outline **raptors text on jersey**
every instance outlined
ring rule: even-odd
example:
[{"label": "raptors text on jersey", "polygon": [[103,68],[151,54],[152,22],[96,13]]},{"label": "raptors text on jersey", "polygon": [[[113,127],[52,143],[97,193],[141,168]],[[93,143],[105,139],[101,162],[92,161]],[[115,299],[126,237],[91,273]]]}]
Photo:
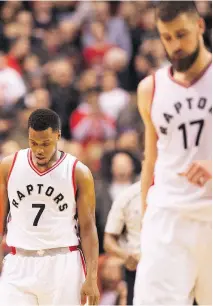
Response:
[{"label": "raptors text on jersey", "polygon": [[155,183],[150,189],[148,195],[148,204],[166,207],[181,207],[187,209],[203,209],[207,211],[211,208],[211,182],[206,184],[203,188],[199,188],[188,182],[186,178],[179,175],[181,172],[185,172],[191,163],[196,160],[212,160],[212,68],[211,63],[196,80],[188,86],[174,80],[171,74],[171,68],[165,67],[157,71],[155,75],[155,90],[152,105],[151,115],[154,126],[158,135],[157,148],[158,153],[155,168]]}]

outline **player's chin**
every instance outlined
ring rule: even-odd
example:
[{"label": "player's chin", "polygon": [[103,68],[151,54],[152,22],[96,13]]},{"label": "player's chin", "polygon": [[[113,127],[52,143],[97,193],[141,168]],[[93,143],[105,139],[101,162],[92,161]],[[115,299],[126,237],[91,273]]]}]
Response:
[{"label": "player's chin", "polygon": [[48,160],[46,158],[40,159],[37,158],[36,161],[38,166],[44,166],[48,164]]}]

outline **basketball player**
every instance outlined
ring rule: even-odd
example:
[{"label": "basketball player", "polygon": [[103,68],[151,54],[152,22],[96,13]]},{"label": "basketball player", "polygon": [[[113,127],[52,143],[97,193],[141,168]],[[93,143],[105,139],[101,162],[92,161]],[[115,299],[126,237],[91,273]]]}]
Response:
[{"label": "basketball player", "polygon": [[[12,248],[12,254],[7,255],[3,264],[2,274],[0,281],[0,305],[76,305],[85,304],[87,299],[90,305],[97,305],[99,297],[96,279],[97,275],[98,241],[94,215],[95,211],[95,200],[93,178],[88,168],[71,155],[57,150],[57,143],[60,137],[60,119],[56,113],[48,109],[38,109],[30,115],[28,124],[29,128],[29,149],[21,150],[14,155],[4,158],[0,164],[1,186],[1,210],[6,211],[7,197],[10,203],[11,220],[8,224],[8,230],[6,239],[7,245]],[[77,225],[76,209],[78,213],[81,242],[87,265],[87,273],[85,278],[85,267],[77,233]]]},{"label": "basketball player", "polygon": [[170,67],[159,69],[154,76],[150,76],[139,83],[138,94],[138,106],[146,128],[145,137],[145,159],[142,176],[142,209],[144,217],[142,226],[141,245],[142,255],[137,270],[134,301],[135,305],[190,305],[195,297],[199,305],[211,305],[211,270],[212,262],[211,253],[212,244],[211,231],[211,181],[204,174],[203,167],[196,167],[196,177],[189,175],[195,163],[197,165],[203,161],[210,165],[212,156],[212,129],[211,125],[212,115],[212,100],[211,55],[204,45],[203,36],[205,29],[204,20],[199,16],[194,1],[163,1],[158,4],[156,12],[157,25],[161,40],[171,63]]}]

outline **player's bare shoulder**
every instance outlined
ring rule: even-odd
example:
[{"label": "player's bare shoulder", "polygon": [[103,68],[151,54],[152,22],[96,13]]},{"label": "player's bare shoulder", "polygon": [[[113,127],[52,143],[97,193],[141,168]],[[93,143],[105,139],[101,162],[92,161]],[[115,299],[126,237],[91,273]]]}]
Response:
[{"label": "player's bare shoulder", "polygon": [[88,184],[92,182],[93,182],[93,178],[92,174],[90,170],[86,165],[79,161],[78,161],[76,165],[75,172],[75,179],[77,186],[78,187],[82,185],[83,184]]},{"label": "player's bare shoulder", "polygon": [[150,75],[145,78],[139,83],[137,91],[138,101],[138,106],[139,110],[142,115],[145,113],[143,112],[150,113],[152,101],[153,99],[155,88],[155,80],[154,75]]}]

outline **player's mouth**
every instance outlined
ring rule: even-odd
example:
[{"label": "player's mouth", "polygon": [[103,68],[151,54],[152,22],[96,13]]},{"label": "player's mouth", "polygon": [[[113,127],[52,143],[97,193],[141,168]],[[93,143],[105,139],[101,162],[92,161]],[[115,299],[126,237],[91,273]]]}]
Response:
[{"label": "player's mouth", "polygon": [[40,161],[41,161],[45,160],[45,157],[41,156],[36,156],[36,159]]},{"label": "player's mouth", "polygon": [[176,52],[173,56],[173,60],[178,60],[182,59],[186,57],[186,54],[184,52],[180,51],[178,52]]}]

